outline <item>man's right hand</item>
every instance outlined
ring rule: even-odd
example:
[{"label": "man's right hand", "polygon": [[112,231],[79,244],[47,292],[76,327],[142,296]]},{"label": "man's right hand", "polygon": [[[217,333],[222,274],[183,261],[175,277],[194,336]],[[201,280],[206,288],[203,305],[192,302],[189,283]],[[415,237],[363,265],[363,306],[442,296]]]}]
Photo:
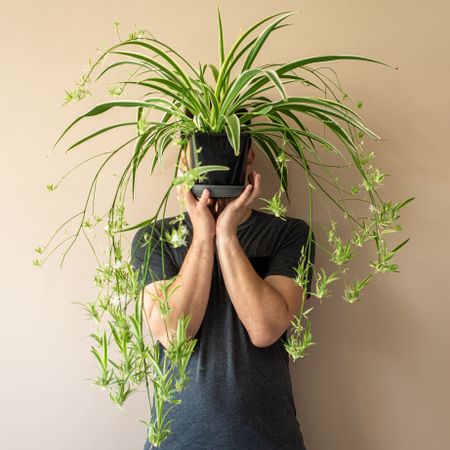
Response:
[{"label": "man's right hand", "polygon": [[[177,196],[184,199],[182,200],[185,205],[193,226],[195,237],[199,240],[203,239],[210,240],[214,239],[216,232],[216,221],[218,214],[216,211],[217,198],[210,198],[210,191],[206,187],[198,201],[191,190],[187,190],[184,185],[176,185]],[[180,163],[177,169],[177,176],[183,174],[187,169],[188,165],[186,157],[186,151],[182,150],[180,157]]]},{"label": "man's right hand", "polygon": [[186,201],[186,208],[193,226],[194,234],[193,238],[201,240],[204,239],[209,241],[214,239],[216,231],[215,211],[216,199],[210,197],[210,191],[205,188],[202,193],[198,201],[191,190],[183,189],[184,196]]}]

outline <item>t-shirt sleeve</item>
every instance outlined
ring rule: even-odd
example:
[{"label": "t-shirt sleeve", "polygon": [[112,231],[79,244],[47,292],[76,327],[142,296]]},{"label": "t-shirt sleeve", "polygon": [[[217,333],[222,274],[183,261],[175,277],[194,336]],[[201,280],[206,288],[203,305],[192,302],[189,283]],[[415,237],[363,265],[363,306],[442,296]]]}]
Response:
[{"label": "t-shirt sleeve", "polygon": [[[297,273],[296,268],[300,261],[302,247],[305,247],[305,255],[308,256],[308,253],[306,244],[310,227],[305,221],[298,219],[286,224],[286,228],[280,238],[270,259],[265,276],[274,275],[283,275],[292,278],[297,278]],[[315,258],[315,249],[314,234],[311,229],[312,237],[311,248],[309,260],[313,265]],[[308,285],[307,290],[311,292],[313,270],[310,266],[308,273]],[[306,296],[309,298],[310,294]]]},{"label": "t-shirt sleeve", "polygon": [[156,281],[168,279],[176,275],[179,271],[177,266],[174,262],[170,249],[170,244],[160,239],[160,229],[156,223],[151,240],[150,237],[152,229],[152,225],[139,229],[133,237],[131,248],[131,262],[133,270],[138,272],[138,281],[141,282],[144,280],[144,286]]}]

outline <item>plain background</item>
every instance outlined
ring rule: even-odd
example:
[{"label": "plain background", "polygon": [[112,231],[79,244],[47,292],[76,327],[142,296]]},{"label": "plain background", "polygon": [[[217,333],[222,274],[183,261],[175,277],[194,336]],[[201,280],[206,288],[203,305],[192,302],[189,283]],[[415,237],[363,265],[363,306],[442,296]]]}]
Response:
[{"label": "plain background", "polygon": [[[257,61],[260,65],[320,54],[358,54],[381,60],[400,70],[362,62],[331,63],[351,99],[365,103],[360,111],[367,125],[384,139],[380,142],[367,141],[367,148],[376,151],[375,165],[390,174],[379,193],[385,200],[400,201],[415,195],[416,200],[403,210],[400,222],[405,230],[391,239],[392,244],[411,238],[397,258],[401,273],[377,275],[365,291],[361,303],[350,305],[342,301],[338,292],[321,303],[314,298],[313,327],[314,346],[309,356],[291,365],[299,421],[309,450],[445,450],[450,448],[450,378],[448,276],[449,167],[450,158],[448,150],[450,106],[448,84],[450,40],[448,22],[450,3],[443,1],[282,1],[252,0],[220,3],[228,49],[238,32],[266,16],[284,10],[300,11],[288,21],[293,24],[273,34]],[[10,450],[141,449],[143,444],[148,411],[144,392],[137,393],[120,411],[110,400],[106,392],[90,386],[86,379],[97,375],[97,367],[89,351],[92,326],[76,301],[91,300],[97,292],[93,282],[96,262],[84,238],[76,242],[60,270],[61,246],[41,269],[33,266],[34,248],[45,243],[58,226],[81,210],[96,163],[83,167],[51,194],[45,187],[88,156],[114,148],[125,139],[116,132],[72,153],[63,154],[68,145],[98,128],[98,122],[81,122],[48,159],[47,152],[70,121],[96,103],[108,99],[104,83],[93,87],[94,97],[62,108],[64,89],[72,89],[100,46],[117,43],[113,23],[118,20],[123,38],[135,28],[147,28],[193,62],[217,62],[216,2],[185,0],[167,2],[115,1],[44,2],[3,2],[0,22],[2,67],[1,144],[2,223],[1,244],[2,307],[1,322],[1,448]],[[165,169],[150,179],[143,169],[136,200],[128,203],[127,218],[131,225],[151,216],[168,185],[176,155],[174,151],[165,158]],[[125,158],[120,156],[98,186],[99,214],[105,214]],[[306,218],[307,208],[302,172],[292,171],[290,216]],[[276,190],[276,178],[261,152],[256,155],[256,169],[262,172],[263,196],[268,199]],[[318,239],[326,239],[321,227],[330,223],[319,202],[312,223]],[[104,124],[132,116],[113,111],[102,118]],[[167,215],[179,212],[173,195]],[[319,251],[317,262],[331,268],[324,255]],[[339,230],[345,235],[349,225],[341,220]],[[73,233],[74,221],[66,228]]]}]

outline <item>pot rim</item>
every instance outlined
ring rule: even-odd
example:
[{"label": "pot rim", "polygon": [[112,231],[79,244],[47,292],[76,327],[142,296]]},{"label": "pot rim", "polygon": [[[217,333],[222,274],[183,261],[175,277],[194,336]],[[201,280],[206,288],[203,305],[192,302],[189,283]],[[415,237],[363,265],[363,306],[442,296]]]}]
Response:
[{"label": "pot rim", "polygon": [[[190,135],[191,138],[194,134],[196,135],[200,135],[213,136],[220,137],[227,136],[227,133],[225,132],[209,132],[197,131],[193,131]],[[247,132],[240,132],[240,135],[243,136],[251,136],[251,133]]]}]

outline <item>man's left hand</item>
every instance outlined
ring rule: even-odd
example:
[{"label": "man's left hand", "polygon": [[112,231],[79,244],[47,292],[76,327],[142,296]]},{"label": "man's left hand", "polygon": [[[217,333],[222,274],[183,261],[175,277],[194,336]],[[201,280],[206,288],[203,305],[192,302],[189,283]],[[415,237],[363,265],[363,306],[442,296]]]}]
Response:
[{"label": "man's left hand", "polygon": [[219,205],[218,215],[216,221],[216,238],[223,237],[236,236],[236,233],[238,225],[247,215],[252,203],[256,200],[260,193],[261,174],[252,170],[251,177],[253,184],[249,183],[238,197],[228,203],[223,207],[224,203],[220,198],[218,201]]}]

